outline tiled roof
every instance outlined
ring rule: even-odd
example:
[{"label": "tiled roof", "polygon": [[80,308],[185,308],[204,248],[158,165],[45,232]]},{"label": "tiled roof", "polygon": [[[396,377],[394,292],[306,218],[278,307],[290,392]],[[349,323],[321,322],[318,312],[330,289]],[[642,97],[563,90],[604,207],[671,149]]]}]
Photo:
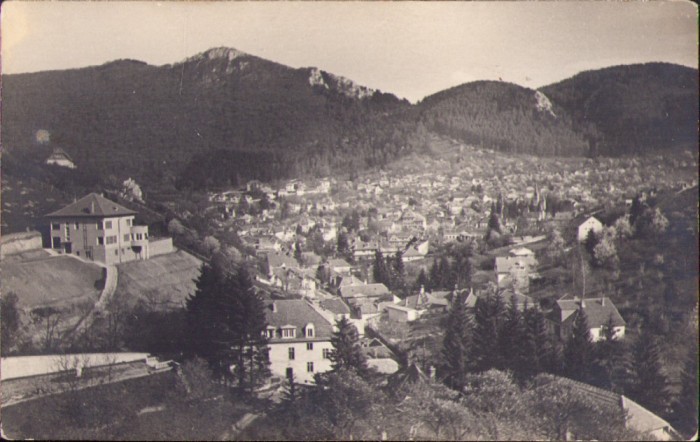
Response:
[{"label": "tiled roof", "polygon": [[[626,323],[613,303],[609,298],[605,297],[595,298],[584,299],[584,305],[583,309],[586,314],[588,324],[590,328],[599,327],[606,324],[612,315],[613,321],[613,326],[624,326]],[[558,300],[557,304],[561,310],[560,318],[556,318],[557,322],[563,322],[572,317],[574,312],[581,306],[581,300],[568,299],[566,300]]]},{"label": "tiled roof", "polygon": [[329,265],[331,268],[338,267],[351,267],[351,265],[346,261],[347,260],[335,258],[337,259],[332,259],[329,261]]},{"label": "tiled roof", "polygon": [[267,259],[269,267],[272,268],[280,267],[284,266],[288,268],[298,267],[297,261],[292,257],[282,254],[278,252],[272,253],[267,253]]},{"label": "tiled roof", "polygon": [[[313,339],[317,340],[322,339],[330,339],[332,332],[332,324],[327,320],[304,300],[273,300],[275,311],[273,311],[272,304],[268,305],[265,310],[266,318],[268,325],[277,328],[290,325],[296,327],[297,331],[296,333],[297,339],[302,338],[302,329],[311,322],[314,326],[315,331]],[[291,339],[273,338],[271,342],[288,341]]]},{"label": "tiled roof", "polygon": [[114,217],[130,215],[135,215],[135,212],[96,193],[90,193],[90,194],[67,206],[54,212],[48,214],[47,217]]},{"label": "tiled roof", "polygon": [[385,294],[390,293],[388,289],[384,284],[380,283],[375,283],[371,284],[367,284],[347,286],[341,288],[341,295],[344,297],[376,297]]},{"label": "tiled roof", "polygon": [[320,304],[321,308],[329,311],[335,314],[351,314],[350,309],[342,300],[338,299],[327,299],[321,301]]}]

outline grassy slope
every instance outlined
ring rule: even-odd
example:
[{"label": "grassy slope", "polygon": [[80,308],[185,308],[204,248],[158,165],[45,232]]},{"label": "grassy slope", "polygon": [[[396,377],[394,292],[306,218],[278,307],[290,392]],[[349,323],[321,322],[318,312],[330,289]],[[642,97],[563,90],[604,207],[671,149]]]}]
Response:
[{"label": "grassy slope", "polygon": [[3,281],[2,288],[4,293],[12,291],[18,295],[20,308],[32,308],[44,305],[63,305],[80,301],[89,300],[96,301],[100,292],[96,283],[102,279],[102,269],[96,265],[84,263],[76,259],[64,256],[40,260],[23,262],[7,262],[2,264]]},{"label": "grassy slope", "polygon": [[170,254],[155,257],[145,261],[139,261],[123,264],[118,267],[119,273],[118,286],[115,295],[115,300],[120,298],[129,302],[135,302],[139,299],[154,300],[162,307],[178,307],[182,305],[189,294],[194,292],[195,285],[193,280],[199,275],[201,261],[184,251],[178,251]]},{"label": "grassy slope", "polygon": [[[77,398],[71,399],[65,394],[30,401],[7,407],[2,409],[3,431],[9,438],[115,440],[213,440],[218,438],[243,414],[247,411],[247,407],[222,399],[206,401],[202,400],[188,400],[175,374],[170,372],[101,386],[79,391]],[[165,406],[162,410],[139,414],[145,407]],[[78,416],[82,417],[83,425],[76,421]]]}]

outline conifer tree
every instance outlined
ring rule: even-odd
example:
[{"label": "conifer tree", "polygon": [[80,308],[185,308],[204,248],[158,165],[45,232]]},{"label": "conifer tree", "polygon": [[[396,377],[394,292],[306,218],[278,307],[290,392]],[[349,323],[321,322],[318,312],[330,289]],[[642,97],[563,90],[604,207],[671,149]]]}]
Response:
[{"label": "conifer tree", "polygon": [[593,360],[593,344],[588,325],[587,317],[583,308],[579,308],[574,314],[574,318],[571,335],[564,347],[564,367],[566,375],[574,379],[586,382],[590,380],[591,367]]},{"label": "conifer tree", "polygon": [[330,355],[333,371],[337,371],[343,369],[350,369],[355,371],[361,375],[366,375],[369,369],[367,365],[366,357],[360,345],[358,332],[356,328],[347,318],[343,317],[336,324],[337,331],[334,332],[331,338],[331,342],[333,349]]},{"label": "conifer tree", "polygon": [[418,289],[423,288],[427,291],[430,292],[432,289],[429,279],[426,274],[424,269],[421,269],[418,276],[416,280],[416,288]]},{"label": "conifer tree", "polygon": [[208,360],[218,374],[227,378],[232,372],[228,369],[233,366],[233,374],[240,388],[248,389],[253,388],[269,376],[269,363],[267,341],[264,335],[266,324],[263,302],[254,291],[252,281],[247,271],[241,267],[232,273],[205,265],[197,282],[197,291],[187,302],[187,322],[191,337],[192,351]]},{"label": "conifer tree", "polygon": [[430,290],[437,289],[441,288],[440,281],[440,267],[437,258],[434,258],[433,263],[431,267],[429,272]]},{"label": "conifer tree", "polygon": [[472,326],[471,320],[466,310],[464,294],[455,293],[455,295],[452,299],[449,313],[447,320],[442,352],[443,358],[443,368],[445,381],[448,386],[454,389],[460,390],[464,386],[465,376],[473,364],[470,362],[471,350]]},{"label": "conifer tree", "polygon": [[389,274],[384,257],[380,249],[375,252],[375,256],[373,266],[373,278],[376,283],[382,283],[386,285],[389,281]]},{"label": "conifer tree", "polygon": [[681,392],[677,400],[674,404],[674,414],[679,422],[680,429],[687,429],[688,432],[697,431],[698,425],[698,352],[697,347],[694,345],[690,347],[685,360],[684,368],[681,374]]},{"label": "conifer tree", "polygon": [[526,369],[528,373],[533,375],[542,372],[557,373],[557,360],[547,328],[544,315],[536,305],[526,309],[524,314],[524,318],[526,329],[526,345],[528,357],[528,363]]},{"label": "conifer tree", "polygon": [[648,333],[641,333],[638,338],[633,350],[634,360],[634,366],[633,387],[631,388],[630,395],[634,400],[650,410],[662,416],[666,414],[669,403],[668,381],[662,371],[661,356],[660,350],[657,339],[652,335]]},{"label": "conifer tree", "polygon": [[526,332],[522,315],[518,308],[517,302],[515,296],[512,296],[504,313],[502,324],[499,330],[498,339],[498,343],[500,358],[500,366],[495,368],[510,370],[519,378],[524,372],[528,362],[526,351]]},{"label": "conifer tree", "polygon": [[500,357],[500,353],[498,350],[498,342],[500,325],[503,315],[504,309],[503,300],[497,289],[495,293],[489,292],[484,296],[478,298],[475,306],[474,321],[473,356],[478,371],[485,371],[492,368],[501,366]]}]

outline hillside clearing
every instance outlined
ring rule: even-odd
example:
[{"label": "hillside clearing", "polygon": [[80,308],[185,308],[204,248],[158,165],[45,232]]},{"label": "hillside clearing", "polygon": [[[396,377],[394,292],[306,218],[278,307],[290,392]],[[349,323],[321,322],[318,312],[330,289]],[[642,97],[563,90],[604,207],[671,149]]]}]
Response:
[{"label": "hillside clearing", "polygon": [[2,264],[3,282],[3,293],[13,292],[17,294],[20,308],[27,309],[48,305],[57,306],[63,306],[87,300],[94,302],[98,299],[101,290],[102,270],[99,266],[91,264],[66,256],[59,256],[40,260],[12,262],[6,262]]},{"label": "hillside clearing", "polygon": [[201,261],[188,253],[181,251],[155,257],[148,260],[126,263],[118,266],[119,276],[117,289],[113,297],[133,304],[139,300],[151,303],[155,303],[158,308],[176,308],[183,305],[187,296],[194,292],[194,279],[199,276]]}]

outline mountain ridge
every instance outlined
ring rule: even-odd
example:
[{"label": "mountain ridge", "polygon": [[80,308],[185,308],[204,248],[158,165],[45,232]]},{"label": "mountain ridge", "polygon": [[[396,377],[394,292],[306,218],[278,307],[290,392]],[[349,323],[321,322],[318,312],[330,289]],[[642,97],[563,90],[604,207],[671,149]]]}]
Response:
[{"label": "mountain ridge", "polygon": [[[294,68],[231,48],[218,46],[175,63],[156,66],[125,58],[85,68],[3,75],[3,141],[12,171],[23,174],[23,160],[33,164],[36,172],[42,161],[27,154],[38,148],[37,131],[44,130],[51,134],[51,144],[63,147],[76,161],[79,167],[98,178],[125,172],[146,184],[196,188],[231,185],[255,178],[267,180],[305,175],[325,175],[381,166],[413,150],[426,148],[429,131],[488,148],[514,153],[578,156],[615,155],[663,149],[664,144],[690,143],[693,132],[697,142],[697,69],[668,64],[626,65],[585,72],[537,90],[511,83],[484,80],[466,83],[432,94],[415,104],[315,67]],[[660,103],[670,117],[661,119],[654,103]],[[664,134],[652,137],[656,123]],[[634,98],[643,89],[647,102]],[[682,72],[681,80],[674,80],[673,72]],[[696,113],[686,111],[691,104]],[[668,86],[662,80],[670,77]]]}]

